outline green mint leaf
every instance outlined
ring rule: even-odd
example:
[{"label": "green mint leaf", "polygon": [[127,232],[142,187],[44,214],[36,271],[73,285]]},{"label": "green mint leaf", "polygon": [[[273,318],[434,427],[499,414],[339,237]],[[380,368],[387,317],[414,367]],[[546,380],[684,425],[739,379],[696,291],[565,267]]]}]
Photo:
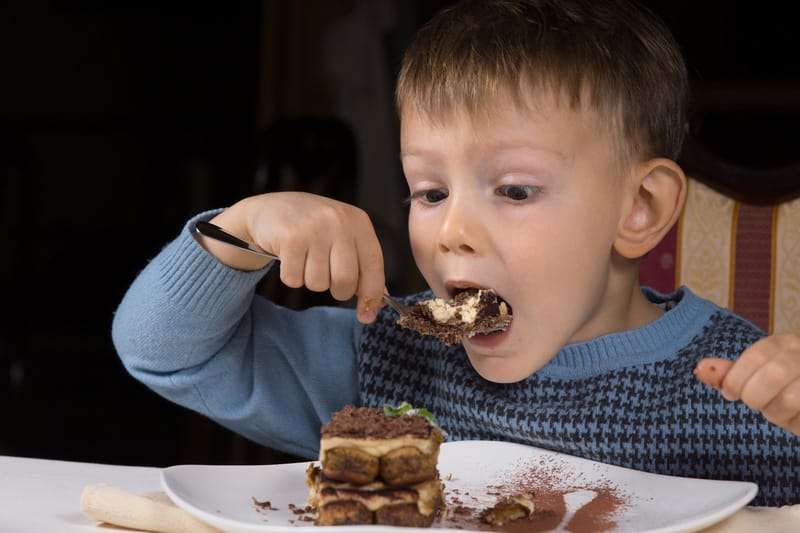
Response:
[{"label": "green mint leaf", "polygon": [[383,411],[386,416],[413,415],[423,417],[434,426],[441,429],[438,421],[434,415],[428,410],[424,408],[414,408],[411,404],[404,400],[399,406],[395,407],[388,404],[384,404]]},{"label": "green mint leaf", "polygon": [[434,415],[428,410],[424,408],[418,408],[416,414],[425,418],[435,426],[440,427],[438,421]]},{"label": "green mint leaf", "polygon": [[383,408],[384,412],[387,416],[397,416],[403,414],[405,414],[410,411],[413,410],[413,406],[407,402],[403,402],[398,407],[394,407],[386,403]]}]

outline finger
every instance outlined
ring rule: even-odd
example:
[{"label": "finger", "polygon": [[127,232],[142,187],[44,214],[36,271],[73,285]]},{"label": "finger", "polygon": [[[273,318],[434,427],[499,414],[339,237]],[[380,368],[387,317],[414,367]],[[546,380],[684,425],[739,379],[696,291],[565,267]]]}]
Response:
[{"label": "finger", "polygon": [[378,240],[370,222],[356,240],[359,270],[357,291],[358,295],[358,319],[364,323],[372,322],[375,318],[381,305],[385,282],[383,254]]},{"label": "finger", "polygon": [[756,369],[754,373],[748,377],[738,395],[744,403],[750,407],[757,410],[762,410],[780,394],[783,394],[784,389],[791,383],[794,378],[778,361],[770,360],[765,363]]},{"label": "finger", "polygon": [[791,432],[796,435],[800,436],[800,415],[798,415],[789,420],[787,424],[783,427]]},{"label": "finger", "polygon": [[309,290],[317,292],[327,291],[330,287],[331,283],[330,268],[330,247],[326,241],[320,239],[311,246],[308,251],[305,259],[304,272],[304,284]]},{"label": "finger", "polygon": [[720,391],[726,375],[733,365],[733,361],[720,358],[704,358],[699,361],[694,372],[700,381]]},{"label": "finger", "polygon": [[358,274],[359,270],[357,252],[355,246],[352,242],[336,242],[331,249],[330,262],[330,269],[331,283],[330,291],[332,296],[339,301],[344,301],[349,299],[356,293],[358,285]]},{"label": "finger", "polygon": [[[757,341],[741,353],[735,364],[726,375],[722,384],[721,391],[724,397],[730,400],[736,400],[740,399],[746,383],[768,360],[768,354],[764,344],[760,341]],[[767,343],[766,348],[770,347]]]},{"label": "finger", "polygon": [[789,428],[792,424],[793,419],[800,417],[800,380],[794,380],[783,388],[774,394],[772,400],[763,407],[762,412],[767,419],[771,422],[782,427]]},{"label": "finger", "polygon": [[280,280],[287,286],[293,288],[298,288],[303,286],[307,248],[304,246],[288,244],[284,244],[279,250],[278,254],[281,258],[280,265]]}]

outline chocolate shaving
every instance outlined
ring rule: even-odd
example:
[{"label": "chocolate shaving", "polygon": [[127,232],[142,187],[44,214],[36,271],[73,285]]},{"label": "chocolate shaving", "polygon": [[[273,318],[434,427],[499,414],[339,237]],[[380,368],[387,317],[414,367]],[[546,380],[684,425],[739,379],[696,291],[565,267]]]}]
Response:
[{"label": "chocolate shaving", "polygon": [[257,500],[253,495],[252,499],[253,503],[258,507],[262,509],[269,510],[279,510],[279,509],[272,507],[271,501],[268,500],[262,501]]},{"label": "chocolate shaving", "polygon": [[386,416],[383,411],[376,408],[347,406],[333,415],[331,421],[320,429],[323,438],[337,437],[360,438],[373,438],[388,439],[410,435],[428,439],[433,428],[426,418],[418,416]]}]

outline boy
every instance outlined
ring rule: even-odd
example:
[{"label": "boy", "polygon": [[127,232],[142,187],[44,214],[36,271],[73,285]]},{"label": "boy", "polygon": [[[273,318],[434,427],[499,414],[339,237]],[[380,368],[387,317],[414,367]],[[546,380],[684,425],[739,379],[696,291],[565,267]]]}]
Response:
[{"label": "boy", "polygon": [[[691,375],[700,359],[712,355],[732,360],[764,334],[745,321],[682,289],[668,296],[640,289],[636,280],[639,261],[675,223],[685,198],[686,178],[675,161],[682,142],[687,81],[683,62],[669,32],[652,15],[620,1],[501,0],[463,2],[433,18],[419,33],[407,51],[398,81],[397,100],[401,123],[401,159],[410,190],[409,231],[415,261],[434,294],[447,298],[468,287],[492,287],[511,306],[514,319],[507,331],[471,337],[452,348],[397,326],[394,311],[379,306],[384,284],[381,248],[366,214],[351,205],[303,193],[278,193],[246,198],[227,209],[199,215],[141,272],[118,309],[112,330],[117,349],[130,372],[159,393],[265,445],[312,458],[317,453],[320,426],[345,403],[379,406],[406,400],[434,411],[451,439],[487,439],[515,441],[622,466],[666,474],[756,481],[760,486],[757,504],[774,505],[800,502],[800,439],[777,424],[797,431],[795,394],[800,357],[795,335],[766,339],[729,371],[733,381],[719,379],[728,398],[755,396],[774,424],[741,402],[729,402]],[[253,295],[256,282],[274,265],[286,285],[330,292],[341,301],[358,294],[357,309],[316,308],[294,313]],[[192,239],[193,222],[203,217],[281,257],[279,265],[212,241]],[[774,368],[786,369],[777,380],[764,380]]]}]

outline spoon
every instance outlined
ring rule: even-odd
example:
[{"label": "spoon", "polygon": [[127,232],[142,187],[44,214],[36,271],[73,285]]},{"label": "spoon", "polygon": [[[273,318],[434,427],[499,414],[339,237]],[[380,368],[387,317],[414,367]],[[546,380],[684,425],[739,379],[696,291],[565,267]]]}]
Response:
[{"label": "spoon", "polygon": [[256,245],[243,240],[224,230],[220,227],[212,223],[200,220],[196,222],[195,228],[196,232],[204,236],[212,239],[244,250],[254,254],[275,260],[279,260],[279,257],[266,251]]},{"label": "spoon", "polygon": [[[260,256],[266,257],[275,260],[280,260],[279,257],[264,250],[258,246],[239,238],[218,226],[210,222],[201,220],[196,222],[195,229],[196,232],[206,237]],[[385,291],[383,295],[383,300],[401,315],[407,315],[411,314],[410,308],[391,296]]]}]

